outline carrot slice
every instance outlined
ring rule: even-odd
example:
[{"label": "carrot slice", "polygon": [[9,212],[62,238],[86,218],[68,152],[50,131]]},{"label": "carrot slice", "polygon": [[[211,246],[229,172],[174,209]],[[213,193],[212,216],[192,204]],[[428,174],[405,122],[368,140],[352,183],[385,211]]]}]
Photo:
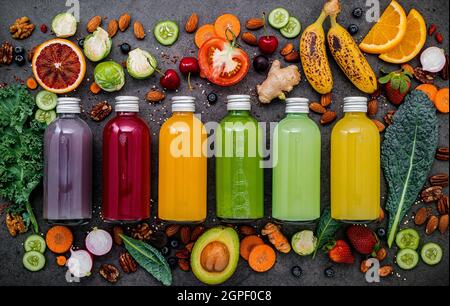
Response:
[{"label": "carrot slice", "polygon": [[198,48],[201,48],[204,42],[205,42],[211,38],[216,37],[214,26],[210,24],[204,24],[196,31],[195,38],[195,43]]},{"label": "carrot slice", "polygon": [[230,40],[234,39],[233,38],[231,34],[228,30],[232,31],[236,37],[239,36],[240,32],[240,22],[238,18],[234,15],[230,14],[226,14],[219,16],[216,20],[214,24],[215,31],[218,37],[221,37]]},{"label": "carrot slice", "polygon": [[417,85],[416,90],[424,91],[422,92],[426,93],[431,101],[434,101],[436,95],[438,91],[437,87],[435,85],[431,84],[422,84],[418,86]]},{"label": "carrot slice", "polygon": [[62,255],[61,256],[57,256],[56,259],[57,265],[60,266],[65,266],[65,265],[67,261],[66,257]]},{"label": "carrot slice", "polygon": [[250,266],[254,271],[259,272],[265,272],[271,269],[275,263],[276,259],[276,254],[272,247],[266,244],[262,244],[254,247],[251,251],[249,257],[248,262]]},{"label": "carrot slice", "polygon": [[447,87],[448,88],[443,88],[439,90],[436,94],[434,101],[435,106],[439,112],[440,111],[442,113],[448,113],[449,111],[449,88]]},{"label": "carrot slice", "polygon": [[36,89],[38,85],[36,81],[33,77],[29,77],[31,78],[28,78],[26,82],[26,86],[31,90],[32,90]]},{"label": "carrot slice", "polygon": [[241,255],[243,259],[248,260],[249,256],[250,253],[255,246],[264,244],[264,241],[259,237],[255,235],[250,235],[248,236],[247,236],[241,241],[240,246],[240,255]]},{"label": "carrot slice", "polygon": [[46,243],[49,249],[56,254],[60,254],[64,253],[68,251],[72,245],[73,241],[73,235],[70,229],[64,226],[54,226],[47,232],[46,237]]}]

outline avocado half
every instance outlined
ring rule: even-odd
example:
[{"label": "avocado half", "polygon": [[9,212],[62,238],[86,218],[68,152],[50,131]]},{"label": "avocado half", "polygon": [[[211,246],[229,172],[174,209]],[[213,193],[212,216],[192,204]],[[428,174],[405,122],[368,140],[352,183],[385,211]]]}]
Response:
[{"label": "avocado half", "polygon": [[222,283],[232,276],[236,269],[239,258],[239,238],[237,233],[233,228],[220,226],[207,230],[195,243],[191,255],[191,267],[194,274],[202,283],[213,285]]}]

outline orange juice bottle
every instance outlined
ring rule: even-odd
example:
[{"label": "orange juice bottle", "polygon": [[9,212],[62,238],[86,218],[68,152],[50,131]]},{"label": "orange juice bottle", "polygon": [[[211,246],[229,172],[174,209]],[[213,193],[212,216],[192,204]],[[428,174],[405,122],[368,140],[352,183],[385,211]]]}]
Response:
[{"label": "orange juice bottle", "polygon": [[375,124],[366,116],[367,108],[367,97],[346,97],[344,101],[344,118],[337,122],[333,129],[331,137],[331,212],[334,219],[351,222],[368,222],[377,219],[380,215],[380,139],[379,132]]},{"label": "orange juice bottle", "polygon": [[158,214],[160,219],[168,221],[192,223],[205,221],[207,208],[206,200],[207,184],[206,135],[205,128],[199,119],[194,116],[195,106],[195,98],[186,96],[172,97],[172,109],[173,115],[161,126],[159,145],[159,187]]}]

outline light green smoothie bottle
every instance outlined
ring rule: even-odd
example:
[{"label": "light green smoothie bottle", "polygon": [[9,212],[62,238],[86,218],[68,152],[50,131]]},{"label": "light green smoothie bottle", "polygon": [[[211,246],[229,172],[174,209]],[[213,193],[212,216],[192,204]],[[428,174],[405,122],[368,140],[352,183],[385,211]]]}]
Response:
[{"label": "light green smoothie bottle", "polygon": [[275,127],[273,146],[273,168],[272,217],[280,221],[297,222],[309,222],[320,218],[320,172],[321,150],[321,137],[319,128],[308,116],[309,110],[307,98],[287,98],[286,103],[286,117]]},{"label": "light green smoothie bottle", "polygon": [[227,116],[221,121],[216,137],[216,213],[219,218],[228,222],[235,222],[259,219],[264,216],[263,169],[260,163],[261,159],[260,154],[260,149],[262,145],[261,131],[256,120],[249,113],[251,107],[249,95],[232,95],[227,97],[228,101],[227,108],[229,112]]}]

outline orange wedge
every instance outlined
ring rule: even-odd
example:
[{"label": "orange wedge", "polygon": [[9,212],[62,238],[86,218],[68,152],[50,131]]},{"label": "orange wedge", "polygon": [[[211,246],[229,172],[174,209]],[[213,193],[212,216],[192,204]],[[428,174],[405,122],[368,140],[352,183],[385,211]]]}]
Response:
[{"label": "orange wedge", "polygon": [[362,51],[373,54],[380,54],[385,53],[394,48],[401,42],[406,33],[407,23],[407,18],[405,12],[398,2],[392,1],[383,13],[377,23],[372,28],[360,44],[359,46]]},{"label": "orange wedge", "polygon": [[408,62],[414,58],[421,50],[426,42],[427,32],[426,24],[424,19],[420,13],[416,10],[412,9],[409,13],[407,17],[407,22],[406,33],[404,37],[401,41],[397,46],[386,53],[380,55],[379,58],[387,62],[399,64]]}]

